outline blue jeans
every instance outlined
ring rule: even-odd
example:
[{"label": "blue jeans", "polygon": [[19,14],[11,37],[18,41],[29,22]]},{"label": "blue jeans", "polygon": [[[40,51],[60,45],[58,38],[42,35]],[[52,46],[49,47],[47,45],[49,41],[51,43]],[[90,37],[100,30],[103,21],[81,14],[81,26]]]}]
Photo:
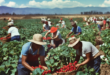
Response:
[{"label": "blue jeans", "polygon": [[102,26],[98,25],[99,31],[101,31],[101,27]]},{"label": "blue jeans", "polygon": [[88,67],[93,68],[94,68],[96,73],[98,73],[100,69],[101,60],[99,55],[98,57],[91,61],[87,64],[87,68],[90,68]]},{"label": "blue jeans", "polygon": [[[20,58],[18,62],[17,71],[18,71],[18,75],[30,75],[30,73],[31,71],[26,68],[22,65],[22,59]],[[31,62],[33,61],[29,62],[26,62],[31,66],[38,66],[39,64],[39,62],[37,61]]]},{"label": "blue jeans", "polygon": [[15,36],[11,37],[11,41],[15,40],[20,41],[20,36],[18,35],[19,36]]}]

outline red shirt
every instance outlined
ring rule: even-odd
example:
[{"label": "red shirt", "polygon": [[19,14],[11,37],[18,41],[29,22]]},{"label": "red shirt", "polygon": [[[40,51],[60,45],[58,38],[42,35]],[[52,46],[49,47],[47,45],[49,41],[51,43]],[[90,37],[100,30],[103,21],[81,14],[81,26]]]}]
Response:
[{"label": "red shirt", "polygon": [[103,24],[105,25],[106,24],[106,20],[103,20]]}]

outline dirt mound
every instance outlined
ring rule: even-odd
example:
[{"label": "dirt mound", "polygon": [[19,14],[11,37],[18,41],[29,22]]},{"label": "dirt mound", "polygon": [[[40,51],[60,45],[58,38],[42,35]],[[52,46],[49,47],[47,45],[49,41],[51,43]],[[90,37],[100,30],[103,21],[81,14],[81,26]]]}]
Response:
[{"label": "dirt mound", "polygon": [[32,17],[30,16],[25,16],[21,19],[32,19]]},{"label": "dirt mound", "polygon": [[110,65],[106,64],[101,64],[100,68],[101,70],[101,71],[100,75],[110,75]]},{"label": "dirt mound", "polygon": [[95,43],[96,41],[96,45],[100,45],[103,44],[102,38],[100,36],[96,36]]}]

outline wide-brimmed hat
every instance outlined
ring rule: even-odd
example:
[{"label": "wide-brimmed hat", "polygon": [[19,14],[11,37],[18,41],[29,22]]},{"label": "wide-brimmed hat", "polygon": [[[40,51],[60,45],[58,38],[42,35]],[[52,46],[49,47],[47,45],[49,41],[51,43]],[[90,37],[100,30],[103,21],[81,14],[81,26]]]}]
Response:
[{"label": "wide-brimmed hat", "polygon": [[63,18],[59,19],[62,20],[62,19]]},{"label": "wide-brimmed hat", "polygon": [[90,20],[87,21],[90,22]]},{"label": "wide-brimmed hat", "polygon": [[13,22],[9,22],[7,26],[12,26],[13,24]]},{"label": "wide-brimmed hat", "polygon": [[39,45],[46,45],[48,43],[44,42],[43,41],[43,36],[40,34],[35,34],[34,33],[33,38],[32,40],[27,40],[29,41]]},{"label": "wide-brimmed hat", "polygon": [[11,21],[13,19],[9,18],[8,17],[8,21]]},{"label": "wide-brimmed hat", "polygon": [[79,22],[75,21],[73,21],[77,24]]},{"label": "wide-brimmed hat", "polygon": [[80,38],[77,39],[76,37],[71,37],[73,38],[69,38],[69,42],[70,42],[68,46],[68,47],[72,47],[76,45],[80,40]]},{"label": "wide-brimmed hat", "polygon": [[50,20],[50,18],[47,19]]},{"label": "wide-brimmed hat", "polygon": [[56,27],[52,27],[50,30],[51,33],[53,33],[57,31],[57,28]]},{"label": "wide-brimmed hat", "polygon": [[76,25],[76,24],[73,20],[71,23],[72,26]]},{"label": "wide-brimmed hat", "polygon": [[61,22],[61,20],[58,21]]}]

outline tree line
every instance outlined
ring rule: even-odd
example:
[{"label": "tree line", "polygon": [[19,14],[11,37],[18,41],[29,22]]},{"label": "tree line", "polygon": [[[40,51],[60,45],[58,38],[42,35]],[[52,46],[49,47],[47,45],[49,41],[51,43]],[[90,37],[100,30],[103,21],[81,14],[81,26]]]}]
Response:
[{"label": "tree line", "polygon": [[102,12],[93,11],[89,11],[87,12],[81,12],[81,15],[85,15],[94,14],[110,14],[110,12],[108,11],[104,13]]}]

